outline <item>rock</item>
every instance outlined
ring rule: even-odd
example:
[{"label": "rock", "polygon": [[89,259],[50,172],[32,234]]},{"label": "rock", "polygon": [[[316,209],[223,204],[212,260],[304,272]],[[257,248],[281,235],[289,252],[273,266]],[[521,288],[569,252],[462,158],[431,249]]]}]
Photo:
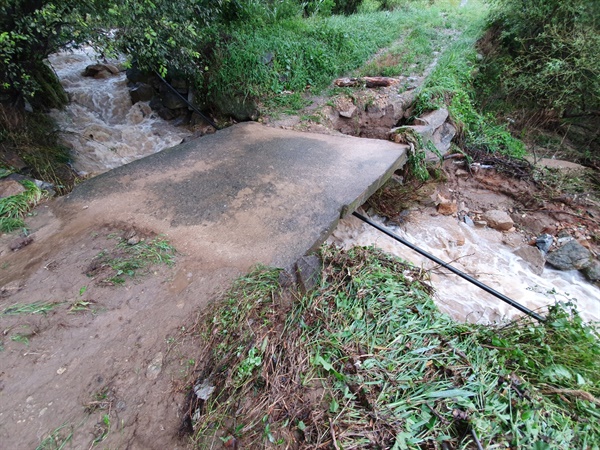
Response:
[{"label": "rock", "polygon": [[592,263],[592,256],[589,250],[584,247],[575,240],[571,240],[556,250],[548,254],[547,258],[547,262],[554,267],[560,270],[580,270],[589,267]]},{"label": "rock", "polygon": [[118,73],[120,71],[114,65],[108,64],[94,64],[86,67],[82,75],[85,77],[92,77],[98,79],[107,78]]},{"label": "rock", "polygon": [[298,282],[303,293],[308,293],[315,289],[320,281],[322,267],[322,263],[319,257],[315,255],[310,255],[300,258],[296,263],[296,270]]},{"label": "rock", "polygon": [[463,169],[457,169],[455,173],[457,177],[462,178],[468,178],[470,174],[469,173],[469,172]]},{"label": "rock", "polygon": [[12,251],[16,251],[19,250],[24,247],[30,245],[33,241],[33,237],[31,236],[23,236],[14,240],[10,243],[9,247]]},{"label": "rock", "polygon": [[522,258],[533,273],[537,275],[542,275],[545,263],[545,259],[541,251],[536,247],[531,246],[527,245],[524,245],[517,248],[513,253],[518,256]]},{"label": "rock", "polygon": [[582,272],[587,279],[592,282],[596,282],[600,281],[600,262],[597,260],[593,260],[591,264],[589,266],[582,270]]},{"label": "rock", "polygon": [[15,180],[9,179],[2,179],[0,182],[0,198],[8,197],[19,194],[26,191],[26,188],[22,184]]},{"label": "rock", "polygon": [[339,111],[339,116],[347,118],[351,118],[355,116],[358,108],[354,105],[350,105],[348,108]]},{"label": "rock", "polygon": [[160,93],[160,97],[163,105],[167,108],[173,110],[181,108],[187,108],[187,104],[184,100],[165,85],[164,85],[159,89]]},{"label": "rock", "polygon": [[233,117],[236,121],[244,121],[255,120],[258,116],[258,109],[255,102],[251,98],[242,96],[228,96],[221,94],[212,99],[220,114]]},{"label": "rock", "polygon": [[432,129],[436,129],[440,127],[444,124],[447,119],[449,115],[448,111],[444,108],[440,108],[440,109],[427,113],[414,120],[416,124],[421,125],[421,124],[430,126]]},{"label": "rock", "polygon": [[506,212],[498,210],[489,210],[482,215],[482,217],[486,222],[488,226],[497,230],[502,231],[508,231],[513,227],[514,223],[511,217]]},{"label": "rock", "polygon": [[162,352],[158,352],[151,362],[148,366],[146,372],[146,377],[151,380],[155,380],[159,375],[162,370],[163,360],[163,356]]},{"label": "rock", "polygon": [[205,380],[200,383],[194,386],[194,392],[199,399],[206,401],[215,390],[215,386],[207,380]]},{"label": "rock", "polygon": [[535,245],[544,255],[547,254],[553,242],[553,237],[549,234],[541,234],[541,235],[537,237],[535,241]]},{"label": "rock", "polygon": [[476,226],[475,225],[472,219],[467,215],[466,214],[463,218],[463,220],[468,226],[472,227]]},{"label": "rock", "polygon": [[184,97],[188,94],[189,90],[188,84],[186,80],[185,79],[177,78],[173,78],[170,82],[169,84],[180,93],[184,95]]},{"label": "rock", "polygon": [[443,215],[451,215],[456,213],[457,211],[457,206],[456,202],[444,201],[440,203],[439,203],[437,207],[437,212]]},{"label": "rock", "polygon": [[138,83],[130,90],[130,94],[133,105],[139,102],[144,102],[152,100],[155,94],[155,91],[153,87],[147,84],[143,83]]},{"label": "rock", "polygon": [[483,228],[487,226],[487,222],[480,220],[476,221],[474,221],[475,226],[478,228]]},{"label": "rock", "polygon": [[456,134],[457,130],[452,124],[448,123],[444,123],[434,131],[432,138],[432,142],[441,154],[443,156],[447,154],[450,149],[452,140]]}]

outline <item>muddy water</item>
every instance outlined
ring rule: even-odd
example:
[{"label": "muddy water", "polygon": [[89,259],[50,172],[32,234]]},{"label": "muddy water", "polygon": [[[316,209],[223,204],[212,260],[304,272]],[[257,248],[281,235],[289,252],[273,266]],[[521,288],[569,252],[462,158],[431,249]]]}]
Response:
[{"label": "muddy water", "polygon": [[[393,232],[477,279],[533,310],[540,310],[545,314],[545,307],[558,301],[574,301],[584,318],[591,321],[600,321],[600,289],[586,282],[578,272],[559,272],[546,267],[540,277],[529,271],[526,263],[513,253],[514,248],[503,243],[503,233],[487,228],[475,228],[458,222],[456,218],[438,215],[433,217],[428,211],[412,211],[408,221],[401,227],[389,227]],[[411,262],[418,266],[431,271],[431,281],[436,291],[434,298],[439,308],[457,320],[479,323],[491,323],[513,318],[522,313],[473,285],[441,268],[436,268],[436,264],[416,253],[356,218],[350,217],[340,222],[329,241],[343,248],[348,248],[355,245],[374,246]]]},{"label": "muddy water", "polygon": [[104,79],[97,79],[81,76],[87,65],[97,63],[92,50],[86,49],[52,55],[49,59],[71,100],[65,110],[51,112],[62,132],[63,141],[72,149],[73,166],[82,175],[96,175],[169,147],[176,145],[189,133],[183,129],[175,127],[158,117],[150,108],[147,103],[139,103],[132,105],[124,72]]}]

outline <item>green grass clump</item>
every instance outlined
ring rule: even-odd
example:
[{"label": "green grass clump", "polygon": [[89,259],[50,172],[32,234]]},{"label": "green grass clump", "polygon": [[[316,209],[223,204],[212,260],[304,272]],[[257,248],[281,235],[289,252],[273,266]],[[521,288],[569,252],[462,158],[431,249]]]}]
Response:
[{"label": "green grass clump", "polygon": [[479,109],[473,84],[477,63],[477,55],[474,42],[483,34],[483,19],[471,24],[470,28],[443,54],[434,70],[420,89],[415,107],[416,116],[428,111],[442,107],[447,107],[454,122],[458,127],[461,142],[467,148],[496,152],[515,157],[521,157],[525,155],[525,146],[521,141],[513,137],[504,124],[498,124],[494,115],[482,113]]},{"label": "green grass clump", "polygon": [[597,361],[600,351],[598,330],[562,306],[551,307],[544,325],[524,319],[504,326],[460,324],[439,312],[431,298],[431,289],[421,281],[421,272],[395,258],[371,249],[357,248],[346,252],[324,247],[321,284],[316,291],[287,303],[276,270],[262,269],[239,281],[223,303],[211,311],[200,329],[206,346],[197,361],[207,361],[193,385],[215,387],[210,399],[191,403],[188,418],[199,445],[209,447],[220,440],[250,448],[267,448],[274,444],[314,449],[329,442],[334,448],[441,448],[475,448],[475,440],[484,448],[527,448],[546,449],[597,448],[600,438]]},{"label": "green grass clump", "polygon": [[111,285],[123,285],[127,279],[146,273],[150,266],[163,264],[169,266],[174,265],[176,249],[163,237],[158,237],[153,239],[130,243],[125,238],[118,238],[118,242],[114,248],[101,251],[94,259],[86,271],[87,276],[96,276],[101,275],[101,282]]},{"label": "green grass clump", "polygon": [[23,219],[26,214],[37,205],[44,195],[44,193],[34,182],[25,179],[21,183],[27,190],[19,194],[0,199],[0,232],[10,232],[20,228],[24,228],[25,224]]}]

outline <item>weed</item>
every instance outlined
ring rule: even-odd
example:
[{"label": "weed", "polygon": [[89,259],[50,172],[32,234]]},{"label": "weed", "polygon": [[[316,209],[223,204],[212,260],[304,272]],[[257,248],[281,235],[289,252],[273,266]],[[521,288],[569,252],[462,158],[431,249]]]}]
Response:
[{"label": "weed", "polygon": [[90,301],[79,300],[72,303],[69,309],[69,313],[74,313],[86,311],[90,311],[91,307],[95,302],[91,301]]},{"label": "weed", "polygon": [[2,312],[3,315],[9,315],[32,314],[45,314],[50,311],[57,306],[61,304],[60,302],[43,302],[39,301],[28,304],[18,303],[5,308]]},{"label": "weed", "polygon": [[0,232],[10,232],[25,226],[23,218],[33,207],[35,207],[45,194],[36,184],[28,180],[24,180],[20,183],[25,187],[26,191],[19,194],[0,199]]},{"label": "weed", "polygon": [[44,438],[36,448],[36,450],[63,450],[72,438],[73,436],[73,428],[71,424],[65,423],[53,431],[45,438]]},{"label": "weed", "polygon": [[120,237],[115,233],[110,233],[107,238],[117,238],[117,243],[114,249],[110,250],[104,250],[98,253],[88,268],[86,272],[88,276],[94,276],[103,273],[102,282],[112,285],[121,285],[125,283],[127,278],[132,278],[142,273],[147,273],[147,269],[152,265],[163,264],[169,266],[173,265],[176,251],[164,238],[158,237],[148,241],[142,240],[133,244],[129,244],[128,241]]},{"label": "weed", "polygon": [[11,341],[21,343],[27,345],[29,345],[29,337],[28,335],[16,333],[11,336]]},{"label": "weed", "polygon": [[447,108],[451,117],[458,129],[458,141],[466,147],[491,152],[497,152],[516,157],[522,157],[525,153],[525,145],[520,141],[512,137],[506,126],[497,124],[494,116],[481,113],[478,109],[475,97],[475,89],[473,85],[473,74],[477,61],[474,43],[481,34],[483,29],[483,21],[479,19],[473,23],[447,51],[443,54],[434,70],[420,89],[415,107],[415,115],[419,115],[425,112],[442,107]]}]

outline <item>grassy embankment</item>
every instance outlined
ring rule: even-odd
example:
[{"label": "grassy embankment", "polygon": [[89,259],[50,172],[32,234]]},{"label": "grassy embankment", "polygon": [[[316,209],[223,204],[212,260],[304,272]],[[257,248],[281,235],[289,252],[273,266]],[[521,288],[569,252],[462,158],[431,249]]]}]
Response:
[{"label": "grassy embankment", "polygon": [[[217,46],[213,67],[209,67],[205,84],[210,96],[233,95],[242,98],[259,100],[267,112],[278,106],[294,109],[301,108],[305,103],[305,93],[318,93],[331,84],[332,79],[356,71],[362,75],[397,75],[408,72],[418,73],[434,58],[433,52],[441,50],[450,38],[465,29],[467,23],[482,15],[484,10],[478,1],[466,8],[459,8],[457,1],[443,0],[434,3],[417,1],[413,2],[389,2],[392,11],[375,11],[380,2],[365,2],[362,12],[350,16],[306,17],[295,16],[272,22],[267,20],[259,27],[253,22],[227,30],[228,40]],[[383,57],[363,66],[380,49]]]},{"label": "grassy embankment", "polygon": [[501,325],[483,326],[457,323],[438,311],[431,298],[431,291],[419,270],[378,251],[358,248],[347,253],[324,247],[321,283],[315,291],[303,296],[278,285],[279,270],[260,268],[238,281],[221,302],[199,319],[194,330],[200,340],[200,353],[192,356],[201,363],[192,376],[197,391],[211,392],[206,400],[191,404],[198,409],[191,412],[194,440],[199,448],[219,448],[223,443],[230,448],[364,448],[475,448],[477,441],[483,448],[596,449],[600,440],[600,378],[597,365],[600,355],[600,337],[596,328],[584,324],[568,306],[551,307],[544,325],[525,319]]}]

